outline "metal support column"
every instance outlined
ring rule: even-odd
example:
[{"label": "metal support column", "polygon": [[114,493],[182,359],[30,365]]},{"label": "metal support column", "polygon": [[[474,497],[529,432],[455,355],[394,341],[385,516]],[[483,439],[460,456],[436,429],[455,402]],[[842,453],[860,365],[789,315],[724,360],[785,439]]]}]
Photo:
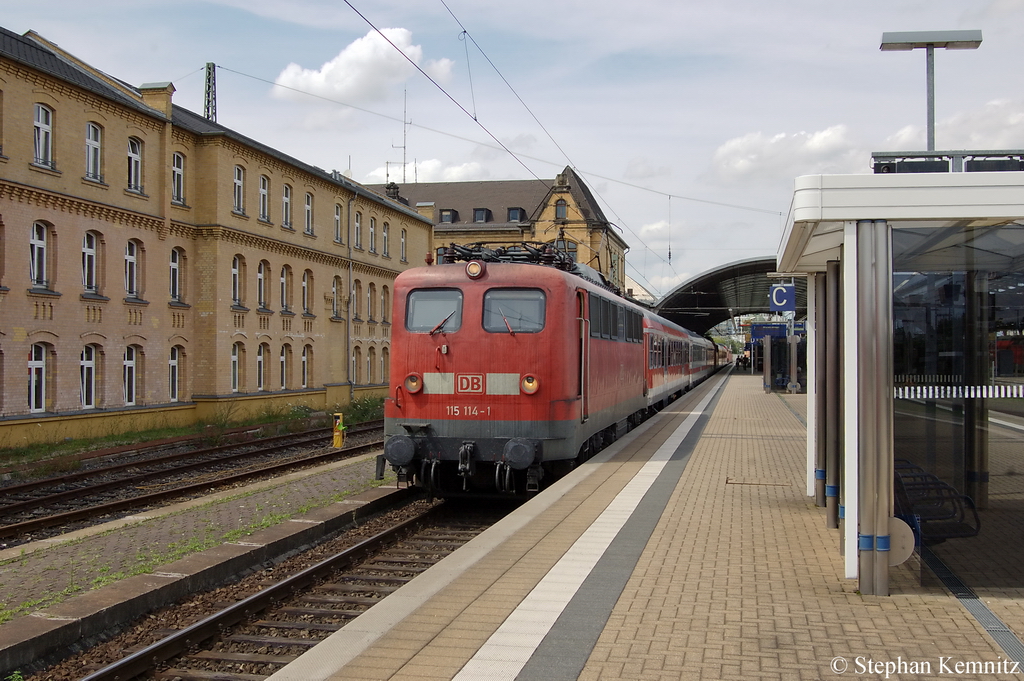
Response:
[{"label": "metal support column", "polygon": [[809,274],[807,284],[807,334],[808,342],[807,369],[808,435],[809,495],[814,495],[817,507],[826,507],[825,415],[826,376],[825,365],[825,337],[826,317],[825,273]]},{"label": "metal support column", "polygon": [[826,266],[824,306],[824,323],[819,322],[825,344],[823,377],[825,386],[820,396],[824,412],[825,488],[827,528],[835,529],[839,527],[839,495],[840,491],[842,431],[841,418],[842,375],[840,369],[842,361],[841,352],[842,329],[840,324],[842,317],[840,301],[840,261],[829,261]]},{"label": "metal support column", "polygon": [[883,220],[857,222],[857,298],[858,322],[856,351],[859,356],[857,374],[857,423],[852,425],[859,431],[858,494],[859,553],[858,572],[860,592],[866,595],[889,595],[888,584],[893,465],[892,422],[893,395],[892,380],[892,304],[891,241],[888,223]]}]

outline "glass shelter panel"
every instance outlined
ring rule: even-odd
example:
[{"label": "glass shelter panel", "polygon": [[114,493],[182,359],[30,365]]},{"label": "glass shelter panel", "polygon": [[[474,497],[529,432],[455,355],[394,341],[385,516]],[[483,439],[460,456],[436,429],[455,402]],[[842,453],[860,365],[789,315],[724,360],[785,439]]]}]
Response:
[{"label": "glass shelter panel", "polygon": [[990,513],[1014,512],[1024,501],[1024,376],[1024,224],[1011,223],[992,225],[893,226],[894,389],[894,441],[897,472],[921,470],[970,498],[982,512],[982,521],[991,528]]}]

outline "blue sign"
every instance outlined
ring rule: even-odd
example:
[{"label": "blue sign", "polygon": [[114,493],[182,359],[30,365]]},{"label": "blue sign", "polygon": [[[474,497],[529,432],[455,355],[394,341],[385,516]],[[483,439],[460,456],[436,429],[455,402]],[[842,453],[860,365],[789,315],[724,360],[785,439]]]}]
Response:
[{"label": "blue sign", "polygon": [[785,285],[777,284],[772,286],[770,294],[771,301],[769,309],[773,312],[779,312],[788,311],[795,312],[796,308],[796,293],[794,285]]},{"label": "blue sign", "polygon": [[788,324],[784,323],[752,323],[750,326],[750,334],[753,339],[758,340],[767,336],[782,338],[787,337]]}]

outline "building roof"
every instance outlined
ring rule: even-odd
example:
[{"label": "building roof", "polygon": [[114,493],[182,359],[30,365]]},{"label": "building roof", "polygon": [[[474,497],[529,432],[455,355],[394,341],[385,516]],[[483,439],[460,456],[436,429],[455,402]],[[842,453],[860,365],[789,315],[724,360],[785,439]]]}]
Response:
[{"label": "building roof", "polygon": [[[549,180],[487,180],[481,181],[409,183],[398,185],[399,200],[411,207],[432,203],[435,210],[435,224],[441,224],[441,210],[453,210],[457,213],[451,223],[443,223],[443,230],[456,232],[461,230],[469,232],[518,230],[538,219],[551,193],[561,186],[566,186],[584,219],[603,228],[610,224],[591,191],[574,170],[567,166],[557,179]],[[508,222],[508,208],[522,208],[524,213],[522,222]],[[475,209],[486,209],[490,211],[487,222],[475,222]],[[387,185],[366,185],[382,195],[386,195]]]}]

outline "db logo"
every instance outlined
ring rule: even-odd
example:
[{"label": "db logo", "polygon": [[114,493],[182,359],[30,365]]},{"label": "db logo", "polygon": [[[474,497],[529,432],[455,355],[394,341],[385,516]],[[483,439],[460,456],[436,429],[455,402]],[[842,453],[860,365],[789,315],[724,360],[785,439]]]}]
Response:
[{"label": "db logo", "polygon": [[484,376],[480,374],[456,374],[456,393],[484,393]]}]

